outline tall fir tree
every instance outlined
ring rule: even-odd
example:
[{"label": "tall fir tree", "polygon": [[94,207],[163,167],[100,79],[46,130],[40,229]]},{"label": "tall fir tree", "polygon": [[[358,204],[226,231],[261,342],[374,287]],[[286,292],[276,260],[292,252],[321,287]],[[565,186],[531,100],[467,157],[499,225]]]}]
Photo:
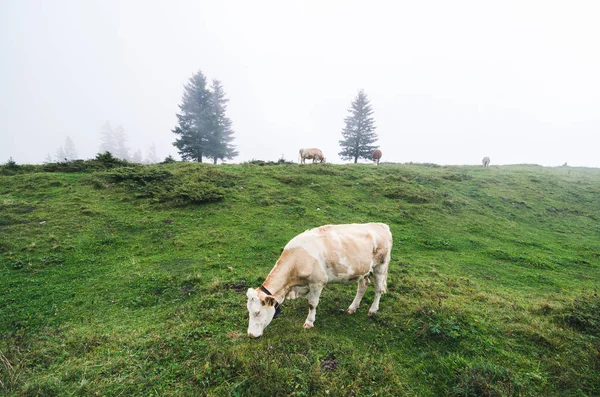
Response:
[{"label": "tall fir tree", "polygon": [[146,160],[146,164],[154,164],[159,162],[159,160],[156,154],[156,145],[155,147],[154,141],[149,147],[147,151]]},{"label": "tall fir tree", "polygon": [[338,142],[343,149],[338,153],[340,157],[345,160],[353,160],[356,164],[359,158],[371,159],[372,151],[378,147],[372,144],[379,140],[375,130],[373,111],[369,101],[363,90],[361,89],[351,104],[349,109],[350,115],[345,118],[345,126],[342,132],[343,139]]},{"label": "tall fir tree", "polygon": [[214,164],[217,164],[217,160],[231,159],[239,155],[231,141],[234,140],[231,120],[226,116],[226,110],[228,99],[226,99],[223,87],[219,80],[214,79],[211,86],[211,102],[212,108],[211,115],[214,119],[213,129],[208,137],[207,153],[207,157],[212,158]]},{"label": "tall fir tree", "polygon": [[73,142],[69,136],[65,140],[65,145],[60,147],[57,151],[56,156],[56,160],[59,162],[65,161],[67,162],[72,161],[77,159],[78,155]]},{"label": "tall fir tree", "polygon": [[123,127],[121,126],[113,127],[108,120],[102,127],[100,131],[101,138],[100,153],[110,152],[115,157],[124,160],[129,160],[129,149],[126,145],[127,138]]},{"label": "tall fir tree", "polygon": [[141,150],[138,148],[133,154],[131,157],[131,162],[138,164],[142,164],[143,162]]},{"label": "tall fir tree", "polygon": [[238,155],[232,142],[234,138],[231,120],[226,115],[226,107],[227,101],[222,85],[218,80],[214,80],[211,89],[207,88],[206,76],[200,71],[191,77],[189,82],[184,87],[182,102],[179,106],[181,112],[177,114],[178,125],[171,131],[179,136],[173,144],[178,150],[183,160],[202,162],[205,157],[213,159],[215,165],[218,159],[230,159]]},{"label": "tall fir tree", "polygon": [[124,128],[120,125],[113,129],[115,144],[115,152],[113,152],[114,156],[122,160],[129,160],[129,149],[126,145],[127,139]]},{"label": "tall fir tree", "polygon": [[203,157],[207,155],[207,150],[209,135],[213,128],[214,119],[211,115],[211,95],[206,86],[206,78],[202,72],[198,71],[184,87],[182,102],[179,106],[181,113],[177,113],[178,124],[172,132],[179,136],[173,144],[178,150],[183,160],[190,160],[199,162],[203,162]]},{"label": "tall fir tree", "polygon": [[112,126],[110,122],[107,120],[100,130],[100,137],[101,143],[99,152],[102,153],[109,152],[114,155],[116,147],[114,137],[114,131]]}]

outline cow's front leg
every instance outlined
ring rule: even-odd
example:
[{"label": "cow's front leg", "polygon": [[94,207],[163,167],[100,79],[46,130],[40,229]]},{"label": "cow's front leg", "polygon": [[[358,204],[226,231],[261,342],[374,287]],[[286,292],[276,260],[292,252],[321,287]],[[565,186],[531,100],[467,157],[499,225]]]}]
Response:
[{"label": "cow's front leg", "polygon": [[358,308],[362,299],[363,296],[366,290],[368,282],[368,278],[365,277],[360,279],[359,280],[358,282],[357,293],[353,301],[347,310],[347,312],[351,314],[355,312]]},{"label": "cow's front leg", "polygon": [[320,295],[323,289],[323,285],[317,284],[313,284],[309,286],[309,290],[307,298],[309,308],[308,315],[306,319],[304,324],[304,328],[313,328],[316,315],[316,308],[319,302]]},{"label": "cow's front leg", "polygon": [[375,289],[375,297],[373,302],[369,310],[368,315],[370,316],[377,312],[379,308],[379,304],[381,295],[386,292],[387,286],[387,279],[388,267],[390,259],[389,252],[384,263],[374,269]]}]

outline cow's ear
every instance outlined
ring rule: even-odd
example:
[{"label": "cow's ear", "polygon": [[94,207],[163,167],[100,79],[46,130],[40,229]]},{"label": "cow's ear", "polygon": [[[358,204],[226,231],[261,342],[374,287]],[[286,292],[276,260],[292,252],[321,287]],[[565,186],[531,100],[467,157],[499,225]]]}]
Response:
[{"label": "cow's ear", "polygon": [[276,302],[275,298],[272,296],[270,295],[266,297],[264,301],[266,306],[274,306]]}]

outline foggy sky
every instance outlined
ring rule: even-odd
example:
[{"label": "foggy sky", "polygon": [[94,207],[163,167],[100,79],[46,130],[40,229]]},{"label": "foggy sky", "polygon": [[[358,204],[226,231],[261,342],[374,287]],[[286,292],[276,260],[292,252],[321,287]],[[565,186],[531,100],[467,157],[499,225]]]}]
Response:
[{"label": "foggy sky", "polygon": [[598,1],[296,1],[64,1],[0,0],[0,164],[12,157],[18,163],[41,163],[70,137],[81,158],[92,158],[99,151],[101,126],[107,121],[124,127],[132,153],[139,148],[144,154],[152,143],[160,160],[170,154],[178,158],[172,133],[185,82],[198,70],[222,82],[229,101],[228,114],[233,123],[239,156],[233,163],[252,159],[277,160],[280,156],[296,161],[300,147],[321,147],[330,162],[343,163],[337,155],[347,110],[359,89],[364,89],[372,105],[384,161],[448,164],[480,164],[482,156],[490,156],[492,165],[520,163],[600,167],[600,53],[598,49],[600,5]]}]

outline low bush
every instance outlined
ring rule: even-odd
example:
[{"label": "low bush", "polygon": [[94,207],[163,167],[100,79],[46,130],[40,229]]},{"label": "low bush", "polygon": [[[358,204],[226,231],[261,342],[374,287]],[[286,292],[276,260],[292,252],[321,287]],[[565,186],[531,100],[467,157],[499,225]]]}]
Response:
[{"label": "low bush", "polygon": [[569,325],[581,331],[600,338],[600,296],[595,292],[591,293],[583,294],[575,299],[565,310],[565,312],[562,316],[563,321]]},{"label": "low bush", "polygon": [[489,362],[479,362],[468,366],[457,372],[454,385],[451,391],[451,395],[456,396],[476,397],[481,396],[495,397],[508,396],[517,396],[522,394],[522,384],[515,378],[511,372],[504,368]]},{"label": "low bush", "polygon": [[399,199],[415,204],[430,203],[433,199],[432,193],[426,190],[406,184],[407,185],[399,186],[388,187],[383,190],[383,195],[388,198],[393,199]]},{"label": "low bush", "polygon": [[221,201],[225,196],[224,188],[233,187],[235,184],[231,177],[218,170],[208,166],[192,166],[187,172],[174,173],[160,166],[144,166],[122,167],[96,174],[90,181],[96,188],[107,188],[114,185],[123,187],[132,192],[139,198],[151,198],[162,203],[170,203],[177,206]]}]

